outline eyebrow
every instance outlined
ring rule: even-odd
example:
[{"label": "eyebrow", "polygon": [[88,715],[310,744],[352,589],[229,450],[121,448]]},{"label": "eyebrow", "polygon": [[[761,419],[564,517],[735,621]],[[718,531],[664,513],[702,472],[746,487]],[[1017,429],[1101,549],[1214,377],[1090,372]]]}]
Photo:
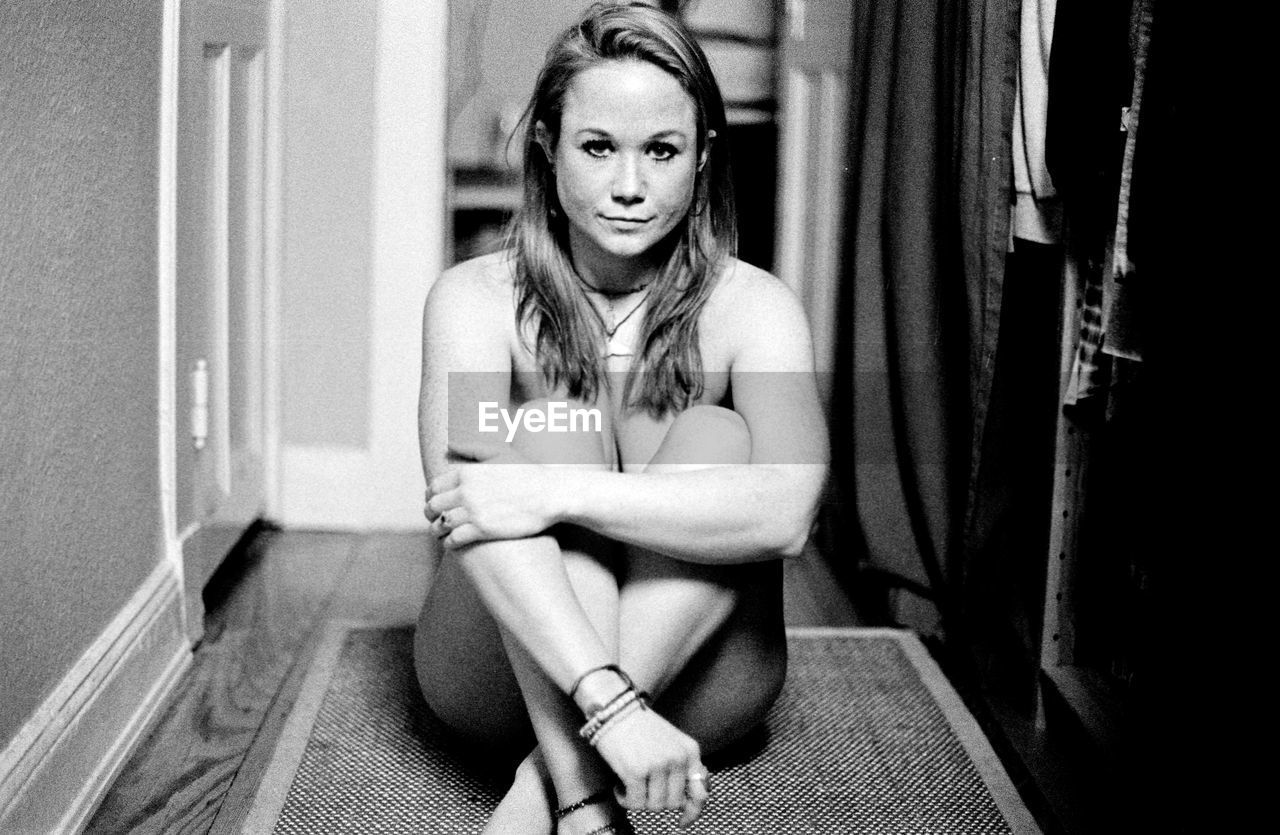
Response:
[{"label": "eyebrow", "polygon": [[[683,138],[687,137],[684,131],[677,129],[667,129],[655,133],[648,137],[645,141],[656,141],[674,137]],[[584,127],[575,132],[575,136],[580,136],[586,134],[608,138],[613,138],[612,134],[602,129],[591,127]]]}]

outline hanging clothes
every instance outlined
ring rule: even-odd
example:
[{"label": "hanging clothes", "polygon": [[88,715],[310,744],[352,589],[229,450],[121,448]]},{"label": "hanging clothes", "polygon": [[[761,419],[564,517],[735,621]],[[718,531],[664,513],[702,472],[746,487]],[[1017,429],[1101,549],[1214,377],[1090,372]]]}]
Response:
[{"label": "hanging clothes", "polygon": [[1021,0],[1019,62],[1012,136],[1015,197],[1010,237],[1042,244],[1058,244],[1061,234],[1061,204],[1049,173],[1045,150],[1049,93],[1050,56],[1057,0]]},{"label": "hanging clothes", "polygon": [[1134,70],[1131,103],[1125,118],[1126,142],[1121,170],[1113,248],[1103,288],[1102,328],[1105,335],[1102,350],[1110,356],[1136,361],[1142,359],[1143,337],[1141,321],[1140,281],[1130,242],[1131,225],[1134,219],[1133,206],[1135,167],[1151,29],[1152,0],[1135,0],[1130,27],[1131,48],[1134,58]]},{"label": "hanging clothes", "polygon": [[1068,277],[1077,281],[1079,303],[1077,348],[1064,401],[1073,407],[1083,402],[1103,403],[1110,363],[1103,353],[1103,270],[1114,228],[1120,168],[1123,160],[1125,134],[1120,130],[1122,114],[1131,102],[1132,82],[1127,38],[1130,8],[1128,3],[1086,3],[1062,2],[1056,11],[1050,64],[1046,143],[1046,164],[1063,203]]}]

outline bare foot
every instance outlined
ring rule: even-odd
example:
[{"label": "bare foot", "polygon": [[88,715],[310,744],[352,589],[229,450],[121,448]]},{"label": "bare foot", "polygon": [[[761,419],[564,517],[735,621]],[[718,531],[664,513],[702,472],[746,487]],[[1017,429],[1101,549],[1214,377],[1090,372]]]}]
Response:
[{"label": "bare foot", "polygon": [[513,784],[501,801],[483,830],[482,835],[551,835],[554,831],[552,817],[554,794],[550,781],[542,764],[540,751],[536,748],[517,768]]}]

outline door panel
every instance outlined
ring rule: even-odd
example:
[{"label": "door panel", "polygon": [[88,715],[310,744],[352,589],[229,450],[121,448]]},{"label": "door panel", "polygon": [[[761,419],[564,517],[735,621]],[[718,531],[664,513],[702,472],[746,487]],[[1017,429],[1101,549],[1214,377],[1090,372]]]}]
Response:
[{"label": "door panel", "polygon": [[[782,83],[780,93],[781,120],[778,228],[776,273],[800,295],[811,321],[818,371],[831,372],[836,338],[836,312],[843,233],[849,71],[852,36],[851,5],[840,0],[789,0],[786,4],[780,55]],[[824,386],[829,384],[829,376],[823,376]]]},{"label": "door panel", "polygon": [[195,0],[181,5],[177,170],[177,219],[176,344],[178,412],[176,445],[177,529],[182,546],[190,632],[197,638],[203,616],[199,593],[229,549],[263,509],[263,316],[265,67],[269,14],[269,0],[222,2]]}]

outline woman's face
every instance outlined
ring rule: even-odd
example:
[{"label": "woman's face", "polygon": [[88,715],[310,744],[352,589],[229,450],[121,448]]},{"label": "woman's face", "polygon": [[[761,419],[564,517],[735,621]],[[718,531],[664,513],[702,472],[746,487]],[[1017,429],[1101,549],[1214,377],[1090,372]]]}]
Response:
[{"label": "woman's face", "polygon": [[[672,75],[647,62],[612,60],[577,73],[566,92],[559,135],[553,151],[558,199],[567,217],[572,256],[578,271],[594,283],[633,273],[649,252],[679,224],[690,209],[698,166],[695,102]],[[551,146],[542,129],[544,147]]]}]

